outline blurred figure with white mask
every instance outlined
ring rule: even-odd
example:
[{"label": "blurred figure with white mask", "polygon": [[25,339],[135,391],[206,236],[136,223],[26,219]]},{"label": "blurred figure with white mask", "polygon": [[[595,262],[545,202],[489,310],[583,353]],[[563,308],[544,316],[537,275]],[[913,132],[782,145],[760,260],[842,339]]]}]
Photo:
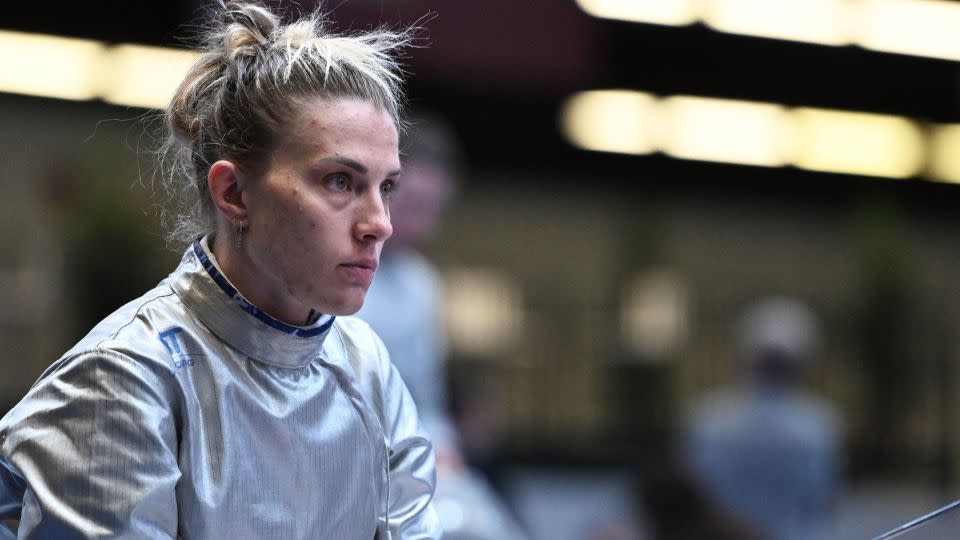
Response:
[{"label": "blurred figure with white mask", "polygon": [[803,377],[818,353],[821,341],[819,321],[808,307],[794,299],[775,297],[761,300],[746,311],[739,324],[737,342],[742,378],[737,384],[711,393],[698,400],[687,418],[685,448],[691,467],[714,502],[732,516],[772,539],[798,540],[828,538],[830,517],[840,482],[841,436],[841,420],[832,405],[801,390]]}]

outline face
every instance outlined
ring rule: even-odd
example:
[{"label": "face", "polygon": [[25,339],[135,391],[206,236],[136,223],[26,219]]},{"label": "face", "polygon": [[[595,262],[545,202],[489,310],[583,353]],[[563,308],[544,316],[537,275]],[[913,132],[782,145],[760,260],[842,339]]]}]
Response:
[{"label": "face", "polygon": [[429,238],[434,232],[440,220],[441,215],[451,196],[452,182],[449,171],[439,164],[423,160],[414,159],[406,162],[404,166],[404,187],[392,202],[392,221],[394,233],[387,247],[415,247]]},{"label": "face", "polygon": [[397,132],[389,113],[363,100],[344,98],[335,100],[317,99],[306,103],[288,124],[271,156],[266,172],[243,185],[243,201],[247,209],[247,227],[243,236],[244,265],[238,269],[243,275],[243,291],[250,301],[276,318],[301,325],[311,310],[337,315],[352,314],[360,308],[377,266],[383,242],[392,234],[389,212],[389,195],[396,186],[400,170]]}]

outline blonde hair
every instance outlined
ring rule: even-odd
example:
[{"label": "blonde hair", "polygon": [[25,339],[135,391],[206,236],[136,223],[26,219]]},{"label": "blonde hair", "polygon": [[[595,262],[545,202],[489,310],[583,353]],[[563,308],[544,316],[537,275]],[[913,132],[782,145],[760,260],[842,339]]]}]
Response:
[{"label": "blonde hair", "polygon": [[176,214],[168,222],[168,239],[176,246],[215,229],[216,211],[207,188],[207,174],[212,163],[227,158],[254,176],[263,171],[282,125],[296,112],[298,106],[310,99],[356,97],[370,102],[389,113],[400,131],[402,127],[401,111],[403,102],[401,54],[412,41],[412,29],[395,31],[384,28],[352,35],[337,35],[327,31],[325,19],[318,12],[289,24],[282,23],[277,15],[261,5],[243,1],[224,3],[222,22],[204,35],[200,57],[182,81],[164,114],[168,131],[163,172],[164,187],[174,201]]}]

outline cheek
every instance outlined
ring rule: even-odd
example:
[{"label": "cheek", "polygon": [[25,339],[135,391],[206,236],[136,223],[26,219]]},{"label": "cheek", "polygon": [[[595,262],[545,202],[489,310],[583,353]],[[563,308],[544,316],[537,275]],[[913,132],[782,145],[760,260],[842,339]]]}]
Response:
[{"label": "cheek", "polygon": [[256,223],[257,245],[260,262],[265,266],[274,268],[274,272],[286,281],[294,276],[305,255],[309,251],[307,243],[303,241],[304,236],[294,220],[283,217],[291,214],[278,209],[277,213],[268,216]]},{"label": "cheek", "polygon": [[305,219],[306,213],[303,203],[299,198],[299,190],[293,190],[282,197],[278,197],[273,200],[273,204],[260,208],[261,212],[260,226],[263,233],[263,238],[268,252],[286,255],[301,253],[308,244],[308,233],[310,229],[316,227],[315,220]]},{"label": "cheek", "polygon": [[331,278],[324,275],[328,268],[328,263],[333,255],[333,247],[329,239],[324,233],[326,229],[318,219],[304,219],[290,223],[286,231],[289,242],[283,242],[283,253],[278,255],[283,256],[284,277],[287,282],[301,294],[312,294],[316,289],[317,282],[327,282]]},{"label": "cheek", "polygon": [[294,233],[298,242],[302,244],[304,250],[311,251],[315,248],[314,244],[318,241],[319,226],[315,219],[308,219],[297,224],[296,229]]},{"label": "cheek", "polygon": [[294,248],[284,248],[284,253],[278,253],[278,265],[279,277],[287,294],[306,302],[316,291],[318,280],[324,279],[316,269],[317,262],[307,252]]}]

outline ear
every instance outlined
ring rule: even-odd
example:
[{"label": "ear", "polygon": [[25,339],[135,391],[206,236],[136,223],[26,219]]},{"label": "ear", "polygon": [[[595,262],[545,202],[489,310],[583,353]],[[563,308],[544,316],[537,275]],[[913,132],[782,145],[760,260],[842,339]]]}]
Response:
[{"label": "ear", "polygon": [[208,188],[212,199],[221,214],[234,226],[246,224],[247,216],[247,209],[243,199],[244,179],[237,165],[227,160],[220,160],[211,165],[208,174]]}]

